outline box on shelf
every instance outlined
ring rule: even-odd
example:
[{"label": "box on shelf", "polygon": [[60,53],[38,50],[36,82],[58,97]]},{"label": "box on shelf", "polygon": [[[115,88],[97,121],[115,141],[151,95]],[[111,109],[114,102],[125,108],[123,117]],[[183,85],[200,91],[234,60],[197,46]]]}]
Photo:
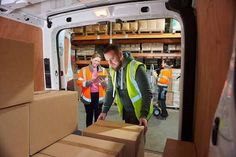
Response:
[{"label": "box on shelf", "polygon": [[142,126],[127,124],[119,122],[109,121],[97,121],[96,123],[91,126],[90,126],[83,131],[83,135],[85,136],[108,140],[125,144],[124,155],[126,157],[130,156],[135,157],[143,157],[144,155],[144,135],[143,128]]},{"label": "box on shelf", "polygon": [[148,24],[147,20],[140,20],[138,21],[139,27],[139,31],[147,31],[148,29]]},{"label": "box on shelf", "polygon": [[84,27],[75,27],[77,28],[73,28],[74,33],[78,33],[83,34],[84,32]]},{"label": "box on shelf", "polygon": [[96,33],[97,32],[99,31],[99,25],[97,23],[96,25],[92,25],[92,32]]},{"label": "box on shelf", "polygon": [[77,55],[80,56],[92,55],[95,51],[95,45],[79,45],[77,49]]},{"label": "box on shelf", "polygon": [[140,51],[140,44],[131,44],[130,47],[130,51]]},{"label": "box on shelf", "polygon": [[142,43],[142,51],[151,51],[152,49],[152,44],[150,43]]},{"label": "box on shelf", "polygon": [[157,20],[148,20],[147,23],[148,28],[146,29],[149,31],[156,31],[157,25]]},{"label": "box on shelf", "polygon": [[86,26],[85,27],[85,32],[88,33],[94,33],[93,29],[93,25],[88,25]]},{"label": "box on shelf", "polygon": [[30,155],[32,155],[44,148],[70,134],[77,129],[78,112],[78,93],[73,91],[43,91],[39,92],[35,92],[33,102],[30,103]]},{"label": "box on shelf", "polygon": [[130,25],[130,31],[137,32],[138,30],[138,22],[136,20],[135,22],[131,22],[129,23]]},{"label": "box on shelf", "polygon": [[122,44],[121,47],[121,51],[131,51],[131,47],[130,44]]},{"label": "box on shelf", "polygon": [[164,44],[162,43],[152,43],[152,51],[163,51]]},{"label": "box on shelf", "polygon": [[1,55],[0,60],[0,68],[1,66],[0,75],[0,109],[29,102],[33,100],[34,82],[34,77],[33,73],[34,63],[34,48],[33,44],[20,41],[17,41],[9,39],[0,38],[0,50],[1,48],[0,55]]},{"label": "box on shelf", "polygon": [[122,31],[130,31],[130,26],[128,22],[124,22],[123,24],[122,22]]},{"label": "box on shelf", "polygon": [[7,108],[3,109],[0,110],[0,156],[3,157],[25,157],[29,156],[29,104],[27,103],[28,104],[24,104]]},{"label": "box on shelf", "polygon": [[100,25],[99,26],[99,32],[102,33],[106,33],[104,34],[108,33],[108,25],[106,24],[102,24]]},{"label": "box on shelf", "polygon": [[156,22],[156,31],[164,32],[165,30],[165,19],[157,19]]},{"label": "box on shelf", "polygon": [[113,23],[112,26],[112,30],[115,31],[121,31],[121,24],[119,23]]}]

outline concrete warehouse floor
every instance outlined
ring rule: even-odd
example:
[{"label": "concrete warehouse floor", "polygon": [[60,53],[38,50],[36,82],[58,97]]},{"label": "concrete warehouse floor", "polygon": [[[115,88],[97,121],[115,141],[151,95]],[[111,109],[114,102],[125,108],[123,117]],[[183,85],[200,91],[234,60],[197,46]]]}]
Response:
[{"label": "concrete warehouse floor", "polygon": [[[168,111],[169,113],[169,117],[165,120],[160,120],[153,116],[152,117],[149,121],[149,126],[147,134],[146,139],[145,149],[151,151],[162,153],[163,152],[165,143],[167,138],[172,138],[177,139],[178,137],[179,114],[178,110],[169,109]],[[86,127],[85,110],[83,105],[80,101],[79,106],[79,129],[82,130]],[[107,120],[122,121],[122,119],[118,114],[117,107],[113,105],[108,113]],[[153,157],[158,157],[160,156],[153,155]],[[148,156],[152,154],[147,152]]]}]

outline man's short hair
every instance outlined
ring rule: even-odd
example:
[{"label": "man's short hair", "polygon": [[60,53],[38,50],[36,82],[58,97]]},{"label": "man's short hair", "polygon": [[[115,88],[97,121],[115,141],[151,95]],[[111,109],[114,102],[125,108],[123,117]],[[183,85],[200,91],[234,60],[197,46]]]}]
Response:
[{"label": "man's short hair", "polygon": [[104,53],[105,54],[110,51],[114,51],[117,55],[120,51],[120,49],[118,45],[111,44],[109,45],[105,48]]}]

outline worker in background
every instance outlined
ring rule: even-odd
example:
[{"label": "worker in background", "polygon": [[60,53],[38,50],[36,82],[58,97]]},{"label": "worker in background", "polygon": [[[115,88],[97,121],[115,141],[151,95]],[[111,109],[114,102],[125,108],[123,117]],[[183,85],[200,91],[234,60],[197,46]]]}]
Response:
[{"label": "worker in background", "polygon": [[107,75],[107,71],[102,67],[100,65],[101,57],[98,53],[94,53],[91,58],[91,62],[88,66],[84,67],[79,71],[78,76],[78,80],[77,82],[78,86],[82,88],[81,100],[84,104],[85,109],[86,113],[86,125],[87,127],[93,123],[93,118],[94,116],[94,121],[96,121],[100,113],[101,113],[102,105],[104,101],[105,94],[105,90],[107,85],[107,79],[99,78],[98,75],[100,74]]},{"label": "worker in background", "polygon": [[159,108],[160,106],[162,113],[161,111],[161,116],[164,118],[168,117],[168,113],[166,109],[166,96],[168,89],[168,85],[170,84],[172,77],[172,69],[171,67],[173,66],[170,66],[169,62],[164,62],[163,60],[162,64],[162,68],[164,69],[161,69],[158,79],[157,83],[158,85],[158,100]]},{"label": "worker in background", "polygon": [[151,116],[153,111],[153,107],[151,103],[152,95],[150,87],[146,73],[145,65],[142,63],[135,60],[127,53],[123,53],[120,51],[118,46],[114,45],[110,45],[105,49],[104,54],[105,58],[108,62],[110,67],[110,71],[108,79],[108,84],[107,88],[106,95],[102,111],[98,119],[105,120],[108,112],[114,100],[117,105],[120,115],[123,114],[123,119],[127,123],[139,125],[143,125],[146,133],[148,126],[148,120]]}]

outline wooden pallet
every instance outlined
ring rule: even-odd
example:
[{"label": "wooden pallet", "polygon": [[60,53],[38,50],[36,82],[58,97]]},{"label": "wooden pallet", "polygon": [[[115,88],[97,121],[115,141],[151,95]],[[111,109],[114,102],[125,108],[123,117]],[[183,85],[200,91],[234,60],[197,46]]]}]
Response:
[{"label": "wooden pallet", "polygon": [[138,34],[147,34],[158,33],[163,34],[165,32],[163,31],[156,31],[144,30],[140,30],[139,29]]},{"label": "wooden pallet", "polygon": [[137,34],[139,32],[135,31],[126,31],[122,30],[116,31],[113,30],[113,34],[125,34],[123,35],[128,34]]},{"label": "wooden pallet", "polygon": [[94,35],[108,35],[108,32],[102,32],[98,31],[100,32],[85,32],[84,36],[85,34],[85,36]]}]

